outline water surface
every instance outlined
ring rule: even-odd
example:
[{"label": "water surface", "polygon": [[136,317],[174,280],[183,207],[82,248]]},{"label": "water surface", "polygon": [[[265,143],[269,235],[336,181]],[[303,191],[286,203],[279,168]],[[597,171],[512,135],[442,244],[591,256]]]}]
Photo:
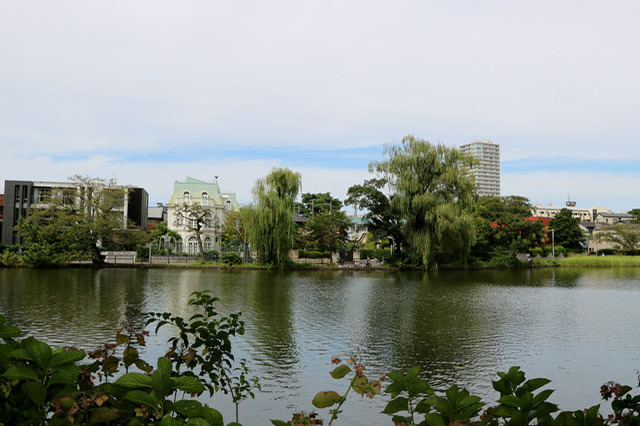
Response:
[{"label": "water surface", "polygon": [[[640,364],[640,323],[637,312],[640,302],[640,268],[618,269],[553,269],[506,271],[377,272],[301,271],[296,272],[135,269],[0,270],[0,310],[13,324],[54,345],[70,345],[91,349],[112,339],[120,326],[143,327],[143,311],[167,311],[187,317],[192,311],[185,305],[192,291],[210,289],[220,298],[219,307],[222,313],[242,311],[248,331],[234,342],[234,353],[249,360],[254,374],[262,378],[263,390],[254,401],[241,406],[240,421],[246,425],[269,425],[268,418],[288,419],[293,411],[313,409],[310,402],[316,392],[323,390],[343,391],[347,383],[329,378],[331,356],[359,355],[371,375],[420,365],[433,388],[442,389],[456,382],[492,402],[497,398],[489,380],[513,365],[520,365],[529,378],[543,376],[554,380],[551,387],[557,390],[551,399],[565,409],[579,409],[599,403],[599,386],[610,379],[634,385]],[[353,396],[346,402],[340,425],[390,424],[389,417],[379,414],[388,399],[385,395],[371,400]],[[166,352],[169,329],[152,338],[142,355],[151,362]],[[225,397],[215,397],[212,402],[231,422],[233,409]],[[319,410],[327,420],[326,410]]]}]

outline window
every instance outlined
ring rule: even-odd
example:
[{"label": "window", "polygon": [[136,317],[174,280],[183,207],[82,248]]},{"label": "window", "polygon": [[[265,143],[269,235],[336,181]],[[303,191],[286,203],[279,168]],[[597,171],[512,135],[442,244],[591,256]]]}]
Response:
[{"label": "window", "polygon": [[203,242],[203,247],[204,251],[208,251],[212,250],[212,248],[211,239],[208,237],[206,237]]},{"label": "window", "polygon": [[186,190],[183,194],[183,199],[184,203],[190,204],[190,193],[187,191]]},{"label": "window", "polygon": [[38,203],[44,203],[50,201],[51,197],[51,189],[47,188],[42,188],[44,189],[40,189],[38,196]]},{"label": "window", "polygon": [[183,252],[183,246],[182,239],[181,237],[177,237],[175,243],[175,249],[176,253],[180,253]]},{"label": "window", "polygon": [[188,248],[187,252],[192,255],[194,254],[198,254],[199,251],[198,246],[197,238],[194,236],[190,236],[187,242],[188,246],[187,248]]},{"label": "window", "polygon": [[232,205],[230,200],[227,200],[225,204],[225,206],[227,210],[231,210],[232,209]]}]

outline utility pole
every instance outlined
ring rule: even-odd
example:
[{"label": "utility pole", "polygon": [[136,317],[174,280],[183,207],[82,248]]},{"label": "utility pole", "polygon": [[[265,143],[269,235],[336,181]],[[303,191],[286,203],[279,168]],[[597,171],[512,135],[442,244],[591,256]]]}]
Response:
[{"label": "utility pole", "polygon": [[552,259],[555,260],[555,229],[551,229],[552,237]]}]

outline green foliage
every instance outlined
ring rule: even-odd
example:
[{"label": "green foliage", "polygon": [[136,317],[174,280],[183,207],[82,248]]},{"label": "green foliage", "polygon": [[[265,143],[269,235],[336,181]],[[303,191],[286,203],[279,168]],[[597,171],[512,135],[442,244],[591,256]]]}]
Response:
[{"label": "green foliage", "polygon": [[282,265],[289,260],[289,252],[293,245],[296,226],[293,220],[294,200],[299,192],[301,184],[300,175],[286,168],[274,169],[265,179],[258,180],[253,188],[254,204],[247,212],[247,233],[252,247],[257,253],[260,261],[265,264]]},{"label": "green foliage", "polygon": [[391,249],[360,249],[360,258],[363,259],[367,259],[367,258],[380,260],[385,259],[391,259]]},{"label": "green foliage", "polygon": [[221,256],[221,262],[228,266],[238,265],[242,263],[242,258],[237,253],[231,252],[224,252]]},{"label": "green foliage", "polygon": [[[340,364],[330,372],[331,377],[338,380],[342,379],[352,374],[349,384],[343,396],[334,391],[326,391],[318,392],[313,398],[312,403],[315,408],[322,409],[333,407],[329,412],[331,416],[328,425],[332,425],[333,421],[336,420],[341,412],[341,407],[346,401],[347,397],[352,390],[362,396],[366,396],[371,398],[380,393],[381,387],[381,383],[384,379],[384,376],[377,380],[370,380],[364,373],[365,367],[351,358],[346,359],[344,362],[338,358],[332,358],[332,364]],[[272,424],[277,426],[286,425],[319,425],[323,424],[321,420],[317,419],[317,413],[306,414],[304,413],[296,413],[290,423],[279,420],[271,420]]]},{"label": "green foliage", "polygon": [[341,250],[345,248],[348,240],[348,235],[347,230],[350,223],[345,213],[338,210],[317,213],[306,225],[306,229],[308,232],[308,242],[322,251],[333,252]]},{"label": "green foliage", "polygon": [[638,208],[628,211],[628,214],[630,214],[633,216],[632,223],[639,224],[640,224],[640,209]]},{"label": "green foliage", "polygon": [[180,237],[178,233],[168,228],[168,224],[165,222],[160,222],[155,229],[150,232],[150,240],[152,244],[153,249],[153,253],[159,252],[163,254],[167,253],[171,253],[175,248],[171,243],[171,238],[175,243]]},{"label": "green foliage", "polygon": [[404,241],[404,236],[401,218],[392,208],[391,198],[382,191],[388,182],[386,179],[371,179],[366,181],[361,185],[354,185],[349,188],[347,194],[348,198],[345,201],[345,205],[350,204],[366,211],[364,215],[367,225],[367,230],[373,234],[374,239],[383,240],[391,239],[395,247],[395,252],[399,252],[401,245]]},{"label": "green foliage", "polygon": [[145,245],[140,245],[136,246],[136,259],[139,261],[144,261],[149,259],[149,247]]},{"label": "green foliage", "polygon": [[557,256],[562,256],[566,257],[567,255],[567,249],[564,247],[560,245],[555,245],[554,249],[556,257]]},{"label": "green foliage", "polygon": [[531,257],[540,257],[544,256],[544,251],[542,247],[535,247],[530,250]]},{"label": "green foliage", "polygon": [[568,248],[580,248],[580,243],[584,241],[584,236],[579,226],[579,219],[572,217],[570,209],[562,208],[550,222],[550,228],[555,230],[555,241],[556,245],[561,245]]},{"label": "green foliage", "polygon": [[17,230],[22,240],[27,263],[33,267],[56,266],[80,259],[90,259],[95,263],[102,263],[103,259],[98,248],[98,241],[106,248],[115,249],[125,246],[132,248],[137,244],[145,241],[147,235],[137,230],[124,229],[127,225],[121,211],[128,188],[117,186],[114,180],[75,176],[71,179],[79,189],[58,189],[47,202],[48,208],[32,209],[27,217],[19,219]]},{"label": "green foliage", "polygon": [[[116,337],[116,344],[110,344],[88,354],[93,363],[87,364],[80,363],[87,355],[84,351],[73,349],[55,349],[32,337],[16,340],[22,334],[18,328],[5,324],[5,318],[0,315],[0,336],[4,342],[0,347],[0,415],[3,424],[94,424],[101,423],[124,424],[206,424],[220,426],[224,425],[222,417],[218,411],[195,400],[177,399],[177,393],[197,395],[206,389],[196,376],[179,374],[167,358],[158,358],[156,370],[139,358],[133,342],[143,346],[145,333],[119,330]],[[126,372],[111,384],[108,380],[124,365]],[[126,344],[121,356],[117,358],[115,348]],[[144,372],[127,372],[132,365]],[[101,383],[95,383],[96,378],[105,380]]]},{"label": "green foliage", "polygon": [[205,260],[209,262],[213,262],[217,261],[220,257],[219,253],[217,251],[213,250],[209,250],[209,251],[204,252],[205,258]]},{"label": "green foliage", "polygon": [[327,193],[303,193],[301,197],[301,203],[295,203],[296,211],[305,216],[310,218],[316,215],[335,211],[339,211],[342,207],[342,203],[340,200],[332,197],[328,191]]},{"label": "green foliage", "polygon": [[533,392],[548,384],[551,380],[543,378],[530,379],[525,381],[525,373],[515,366],[510,368],[508,372],[498,372],[499,380],[492,382],[494,389],[500,393],[499,405],[488,409],[486,414],[497,419],[506,419],[510,425],[527,425],[535,421],[539,424],[549,424],[552,420],[551,414],[559,410],[557,405],[546,401],[554,391],[547,389],[536,394]]},{"label": "green foliage", "polygon": [[240,360],[234,367],[235,359],[231,351],[231,340],[235,335],[244,335],[244,323],[240,318],[240,313],[232,313],[227,317],[219,315],[215,307],[216,297],[211,296],[210,291],[193,292],[188,304],[197,307],[199,311],[187,320],[167,313],[148,313],[147,325],[156,324],[156,332],[161,328],[168,325],[176,329],[178,334],[168,340],[172,348],[166,355],[175,365],[178,372],[183,367],[187,368],[189,374],[203,378],[204,385],[211,395],[218,391],[228,393],[236,407],[236,421],[238,421],[238,405],[248,397],[255,398],[254,389],[261,389],[257,378],[248,378],[249,370],[244,359]]},{"label": "green foliage", "polygon": [[516,253],[504,253],[502,254],[498,254],[492,258],[491,257],[490,264],[491,266],[498,267],[512,268],[521,266],[520,262],[517,258]]},{"label": "green foliage", "polygon": [[437,252],[444,252],[461,259],[467,258],[470,247],[476,242],[476,233],[471,212],[473,197],[473,182],[462,170],[473,165],[473,159],[457,150],[440,144],[435,146],[423,140],[407,135],[399,146],[389,145],[385,146],[386,161],[371,163],[370,168],[384,175],[395,189],[396,193],[392,200],[392,207],[405,222],[406,235],[409,245],[415,253],[421,256],[425,268],[437,267],[435,260]]},{"label": "green foliage", "polygon": [[5,249],[0,256],[0,265],[6,267],[23,267],[27,265],[23,257],[19,254],[11,250]]},{"label": "green foliage", "polygon": [[596,238],[600,241],[606,241],[615,245],[624,251],[631,251],[640,248],[640,225],[636,224],[617,224],[608,226],[598,233]]},{"label": "green foliage", "polygon": [[299,250],[298,253],[298,257],[301,258],[315,259],[324,258],[331,258],[331,252],[325,251],[303,250]]}]

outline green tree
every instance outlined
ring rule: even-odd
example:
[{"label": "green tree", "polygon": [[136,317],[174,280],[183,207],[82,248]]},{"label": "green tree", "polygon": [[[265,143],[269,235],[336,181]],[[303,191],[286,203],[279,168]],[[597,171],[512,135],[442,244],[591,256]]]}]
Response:
[{"label": "green tree", "polygon": [[438,267],[435,260],[438,253],[465,259],[476,238],[471,209],[473,205],[473,182],[463,170],[473,165],[474,160],[457,149],[445,147],[441,144],[432,146],[429,142],[406,135],[400,145],[386,145],[384,152],[389,158],[385,161],[372,163],[369,168],[383,174],[395,191],[391,207],[400,214],[405,221],[407,240],[413,251],[421,257],[425,268]]},{"label": "green tree", "polygon": [[[478,241],[473,249],[474,255],[482,252],[487,247],[476,247],[489,243],[489,250],[526,250],[531,246],[541,245],[544,234],[544,227],[539,221],[530,222],[523,219],[531,215],[531,204],[527,198],[520,196],[506,196],[502,197],[488,196],[478,197],[477,206],[477,213],[480,219],[475,223],[478,234]],[[494,226],[485,226],[494,222]]]},{"label": "green tree", "polygon": [[555,244],[561,245],[566,248],[573,248],[575,249],[580,248],[580,243],[584,241],[584,236],[582,231],[579,226],[579,219],[572,216],[572,212],[566,208],[562,208],[550,222],[550,228],[555,230]]},{"label": "green tree", "polygon": [[347,194],[348,198],[345,201],[345,205],[353,205],[365,211],[364,217],[367,221],[367,227],[369,232],[371,232],[375,239],[389,239],[394,246],[394,251],[399,252],[403,239],[402,221],[397,213],[392,210],[390,197],[385,194],[382,190],[387,184],[387,179],[371,179],[366,181],[361,185],[354,185],[349,188]]},{"label": "green tree", "polygon": [[206,259],[203,246],[202,235],[202,230],[207,227],[217,226],[217,219],[212,214],[211,209],[201,206],[197,201],[189,204],[185,202],[184,204],[176,209],[176,213],[175,226],[184,226],[195,234],[198,244],[199,253],[201,260],[205,261]]},{"label": "green tree", "polygon": [[640,224],[640,208],[636,208],[629,211],[628,210],[628,214],[630,214],[633,216],[632,223]]},{"label": "green tree", "polygon": [[252,247],[256,251],[261,262],[266,264],[281,265],[287,261],[293,243],[296,227],[292,216],[294,212],[294,201],[299,192],[301,185],[301,178],[299,174],[285,168],[276,168],[263,179],[258,180],[253,189],[254,203],[248,212],[247,233]]},{"label": "green tree", "polygon": [[314,245],[321,251],[329,251],[334,252],[345,248],[348,240],[348,235],[347,230],[349,226],[349,220],[343,211],[337,210],[338,211],[325,212],[317,214],[308,222],[306,228],[309,233],[309,238]]},{"label": "green tree", "polygon": [[82,176],[75,176],[71,178],[74,188],[60,188],[51,192],[50,196],[46,201],[47,207],[43,209],[32,209],[27,217],[19,220],[17,230],[24,244],[26,259],[31,260],[31,266],[59,265],[73,260],[90,258],[94,263],[102,263],[103,259],[100,253],[100,247],[119,248],[123,243],[143,241],[140,235],[127,235],[132,224],[127,222],[123,214],[124,200],[128,193],[128,188],[117,185],[116,181]]},{"label": "green tree", "polygon": [[318,214],[342,209],[342,202],[338,199],[331,196],[329,192],[325,193],[303,193],[301,197],[301,202],[295,202],[296,211],[309,218]]},{"label": "green tree", "polygon": [[610,225],[597,234],[597,238],[602,241],[606,241],[618,245],[623,251],[631,251],[639,248],[640,242],[640,225],[634,224],[618,224],[616,225]]}]

